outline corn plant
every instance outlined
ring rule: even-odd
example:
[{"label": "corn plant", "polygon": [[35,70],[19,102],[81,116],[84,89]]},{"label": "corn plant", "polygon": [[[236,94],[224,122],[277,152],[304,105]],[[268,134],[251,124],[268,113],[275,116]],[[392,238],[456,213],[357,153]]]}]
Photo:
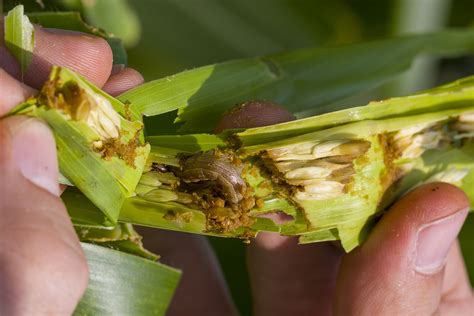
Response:
[{"label": "corn plant", "polygon": [[[358,107],[341,106],[341,102],[360,92],[376,88],[409,68],[413,58],[426,53],[450,56],[470,53],[474,43],[474,29],[458,29],[341,46],[307,49],[210,65],[146,83],[114,99],[77,74],[65,68],[55,67],[38,95],[17,106],[9,115],[27,115],[37,117],[49,124],[55,134],[62,182],[70,186],[62,196],[87,256],[91,271],[89,289],[77,308],[77,313],[98,312],[142,314],[152,311],[163,315],[179,279],[179,271],[154,262],[159,257],[145,250],[132,224],[205,235],[240,238],[249,243],[261,230],[298,237],[301,244],[339,239],[345,251],[350,251],[362,243],[373,225],[394,200],[412,188],[431,181],[449,182],[462,188],[474,204],[474,78],[469,77],[413,95],[372,102]],[[296,114],[298,120],[262,127],[212,132],[219,119],[232,107],[250,103],[280,103]],[[28,64],[34,41],[34,30],[19,5],[5,19],[6,42],[25,70]],[[124,60],[124,52],[119,40],[98,29],[85,25],[75,13],[42,13],[29,15],[31,20],[46,27],[54,26],[86,32],[107,38],[114,48],[114,58]],[[177,110],[175,122],[181,124],[179,135],[147,135],[143,116],[157,116]],[[283,212],[290,220],[277,224],[264,214]]]}]

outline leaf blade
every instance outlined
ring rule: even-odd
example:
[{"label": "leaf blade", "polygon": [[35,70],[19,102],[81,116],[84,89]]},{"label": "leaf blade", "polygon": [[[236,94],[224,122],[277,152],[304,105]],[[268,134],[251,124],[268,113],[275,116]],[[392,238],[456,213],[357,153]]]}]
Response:
[{"label": "leaf blade", "polygon": [[89,285],[75,311],[74,315],[164,315],[179,281],[180,272],[173,268],[138,257],[91,244],[81,243],[87,259],[90,271]]},{"label": "leaf blade", "polygon": [[474,28],[464,30],[448,30],[429,34],[408,36],[378,41],[341,46],[308,49],[256,58],[245,59],[207,66],[187,71],[168,77],[156,80],[122,94],[118,99],[131,102],[135,109],[147,116],[161,114],[178,109],[178,116],[175,122],[184,122],[181,132],[201,133],[209,132],[223,113],[234,104],[252,99],[268,99],[286,105],[289,110],[300,115],[307,115],[310,109],[312,114],[319,114],[340,109],[345,106],[338,103],[356,93],[373,89],[407,69],[414,58],[421,53],[432,53],[449,56],[470,52],[474,45]]},{"label": "leaf blade", "polygon": [[5,44],[20,64],[22,78],[31,63],[35,43],[34,42],[34,37],[35,31],[33,26],[30,22],[28,18],[24,13],[24,9],[23,5],[18,5],[8,13],[5,19]]}]

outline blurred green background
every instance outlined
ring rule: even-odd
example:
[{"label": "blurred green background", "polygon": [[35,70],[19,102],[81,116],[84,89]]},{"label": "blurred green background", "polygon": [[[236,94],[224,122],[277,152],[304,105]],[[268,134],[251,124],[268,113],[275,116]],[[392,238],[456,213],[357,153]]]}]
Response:
[{"label": "blurred green background", "polygon": [[[397,0],[391,1],[369,0],[258,0],[144,0],[136,1],[114,0],[73,0],[31,1],[6,1],[4,10],[19,2],[27,5],[27,10],[36,11],[43,8],[55,10],[78,9],[89,23],[101,27],[123,39],[128,49],[130,66],[140,71],[148,81],[194,67],[232,59],[273,53],[311,46],[341,44],[402,34],[431,31],[447,27],[463,27],[471,25],[474,20],[474,0]],[[370,99],[406,94],[461,77],[474,74],[474,58],[466,57],[447,60],[438,60],[424,56],[415,61],[411,71],[378,90],[364,96],[356,102],[362,103]],[[211,242],[216,250],[235,300],[243,314],[248,315],[251,309],[249,286],[245,265],[245,246],[241,241],[212,238]],[[470,216],[460,236],[463,250],[472,281],[474,281],[474,216]]]}]

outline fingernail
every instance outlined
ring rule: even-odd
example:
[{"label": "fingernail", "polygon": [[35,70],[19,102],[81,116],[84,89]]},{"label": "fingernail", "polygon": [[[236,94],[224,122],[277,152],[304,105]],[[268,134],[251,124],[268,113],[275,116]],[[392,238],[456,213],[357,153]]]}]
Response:
[{"label": "fingernail", "polygon": [[415,270],[423,274],[433,274],[439,271],[444,266],[449,250],[457,237],[466,218],[470,208],[466,208],[446,217],[424,225],[418,230],[416,244]]},{"label": "fingernail", "polygon": [[53,135],[49,128],[43,123],[35,119],[28,119],[20,123],[13,133],[13,154],[16,163],[23,176],[38,186],[48,191],[59,197],[58,172],[58,167],[55,143]]},{"label": "fingernail", "polygon": [[119,73],[123,70],[125,69],[125,65],[123,64],[115,64],[112,66],[111,75],[119,74],[117,73]]}]

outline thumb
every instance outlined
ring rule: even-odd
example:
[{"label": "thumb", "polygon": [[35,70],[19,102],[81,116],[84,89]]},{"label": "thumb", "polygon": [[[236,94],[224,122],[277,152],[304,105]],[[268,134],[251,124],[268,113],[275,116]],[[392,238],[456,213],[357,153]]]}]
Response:
[{"label": "thumb", "polygon": [[54,139],[52,134],[46,125],[36,120],[19,117],[11,117],[0,121],[0,278],[0,315],[57,314],[71,314],[84,291],[87,283],[87,265],[79,243],[63,204],[59,198],[58,169]]},{"label": "thumb", "polygon": [[[463,192],[452,185],[441,183],[431,183],[412,191],[395,204],[376,227],[364,245],[343,259],[336,287],[335,309],[337,315],[432,315],[438,310],[443,292],[444,270],[448,254],[455,243],[456,238],[468,213],[469,201]],[[462,273],[462,265],[458,270]]]}]

